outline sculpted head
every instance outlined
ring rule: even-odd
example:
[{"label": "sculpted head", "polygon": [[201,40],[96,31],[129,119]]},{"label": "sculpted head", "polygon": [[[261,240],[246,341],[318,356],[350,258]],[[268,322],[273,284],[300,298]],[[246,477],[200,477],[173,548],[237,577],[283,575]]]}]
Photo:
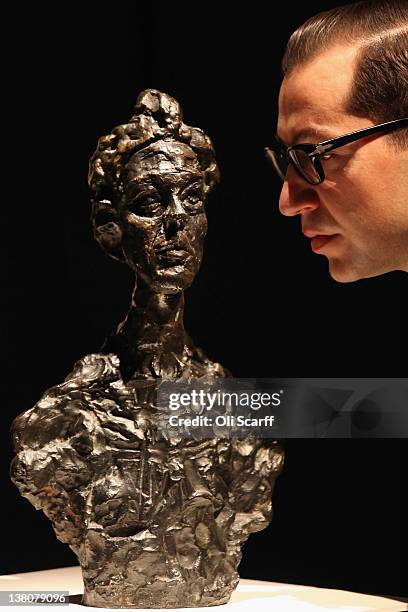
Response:
[{"label": "sculpted head", "polygon": [[110,256],[129,265],[154,292],[175,293],[190,286],[200,266],[207,227],[205,204],[208,194],[219,180],[219,173],[211,140],[200,129],[184,125],[180,105],[171,97],[152,88],[140,93],[135,106],[135,113],[128,124],[117,126],[110,134],[99,139],[98,146],[91,160],[88,180],[91,191],[93,228],[96,240]]}]

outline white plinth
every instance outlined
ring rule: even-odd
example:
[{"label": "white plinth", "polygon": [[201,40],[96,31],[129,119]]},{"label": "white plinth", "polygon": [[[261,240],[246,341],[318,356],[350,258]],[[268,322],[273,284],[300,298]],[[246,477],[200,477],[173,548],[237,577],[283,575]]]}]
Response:
[{"label": "white plinth", "polygon": [[[230,602],[224,605],[205,608],[214,612],[376,612],[401,612],[408,611],[408,604],[386,598],[338,590],[328,589],[297,585],[241,579],[236,591],[232,595]],[[56,590],[69,591],[70,595],[83,594],[83,586],[81,572],[79,567],[69,567],[51,570],[0,576],[0,591],[17,591]],[[26,612],[39,612],[45,610],[51,612],[50,606],[43,606],[37,605],[34,609],[30,606],[9,606],[10,610]],[[70,603],[68,608],[83,612],[90,610],[108,610],[105,608],[92,608],[78,604]],[[67,606],[58,606],[52,609],[56,612],[64,612]],[[193,608],[177,608],[181,611],[192,612]]]}]

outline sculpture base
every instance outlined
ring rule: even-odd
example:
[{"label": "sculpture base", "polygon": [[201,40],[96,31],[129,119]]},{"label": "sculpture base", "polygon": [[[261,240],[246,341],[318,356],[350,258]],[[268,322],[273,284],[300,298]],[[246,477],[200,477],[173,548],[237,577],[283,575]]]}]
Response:
[{"label": "sculpture base", "polygon": [[219,589],[206,590],[205,586],[198,582],[182,583],[171,585],[167,583],[154,583],[136,589],[134,584],[127,585],[122,581],[121,585],[110,584],[103,588],[99,587],[84,593],[81,604],[86,606],[110,609],[124,608],[129,609],[146,609],[199,608],[222,605],[228,603],[238,583],[239,577],[229,585],[220,585]]},{"label": "sculpture base", "polygon": [[[332,589],[326,589],[308,586],[241,579],[237,588],[233,593],[230,602],[222,609],[228,612],[270,612],[274,610],[281,612],[334,612],[347,609],[348,612],[357,612],[361,610],[368,612],[400,612],[408,610],[407,603],[388,598]],[[43,591],[69,590],[71,595],[69,609],[77,612],[90,610],[80,605],[83,588],[81,568],[77,566],[43,571],[0,576],[0,587],[2,591],[30,591],[34,592]],[[49,606],[38,605],[35,612],[49,612]]]},{"label": "sculpture base", "polygon": [[127,599],[122,605],[114,605],[111,603],[109,609],[106,604],[106,601],[98,597],[95,593],[91,593],[89,597],[83,596],[81,603],[84,606],[108,610],[111,609],[145,609],[149,610],[191,608],[198,610],[199,608],[223,605],[228,603],[231,597],[231,593],[221,599],[214,600],[214,597],[209,597],[208,600],[202,599],[199,604],[190,600],[183,598],[178,601],[169,597],[168,594],[154,596],[150,593],[145,597],[130,603]]}]

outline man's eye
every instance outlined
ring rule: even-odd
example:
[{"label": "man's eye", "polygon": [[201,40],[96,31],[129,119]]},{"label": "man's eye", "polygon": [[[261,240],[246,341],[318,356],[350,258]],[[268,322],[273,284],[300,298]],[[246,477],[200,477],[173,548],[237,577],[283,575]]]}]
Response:
[{"label": "man's eye", "polygon": [[332,153],[327,153],[322,155],[321,154],[321,159],[326,160],[332,159],[331,158],[335,155]]}]

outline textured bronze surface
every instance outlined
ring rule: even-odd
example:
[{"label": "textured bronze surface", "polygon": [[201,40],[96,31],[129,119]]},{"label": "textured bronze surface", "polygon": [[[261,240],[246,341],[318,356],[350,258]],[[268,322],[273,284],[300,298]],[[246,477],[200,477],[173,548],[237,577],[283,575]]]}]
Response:
[{"label": "textured bronze surface", "polygon": [[105,607],[159,608],[206,606],[226,603],[238,582],[237,568],[241,558],[241,547],[251,533],[267,527],[272,515],[271,497],[275,480],[282,467],[284,454],[279,441],[249,438],[241,439],[170,440],[157,435],[156,380],[208,380],[232,375],[218,363],[211,362],[186,334],[183,324],[184,289],[191,284],[200,267],[207,224],[204,200],[220,178],[211,141],[200,129],[184,125],[179,104],[170,96],[149,88],[139,95],[131,121],[101,138],[90,163],[89,179],[92,201],[92,219],[95,237],[107,254],[129,265],[137,275],[129,313],[97,353],[81,357],[63,382],[47,390],[35,406],[17,417],[11,425],[16,454],[11,466],[11,477],[22,495],[51,520],[57,537],[71,547],[81,563],[84,582],[83,605]]}]

